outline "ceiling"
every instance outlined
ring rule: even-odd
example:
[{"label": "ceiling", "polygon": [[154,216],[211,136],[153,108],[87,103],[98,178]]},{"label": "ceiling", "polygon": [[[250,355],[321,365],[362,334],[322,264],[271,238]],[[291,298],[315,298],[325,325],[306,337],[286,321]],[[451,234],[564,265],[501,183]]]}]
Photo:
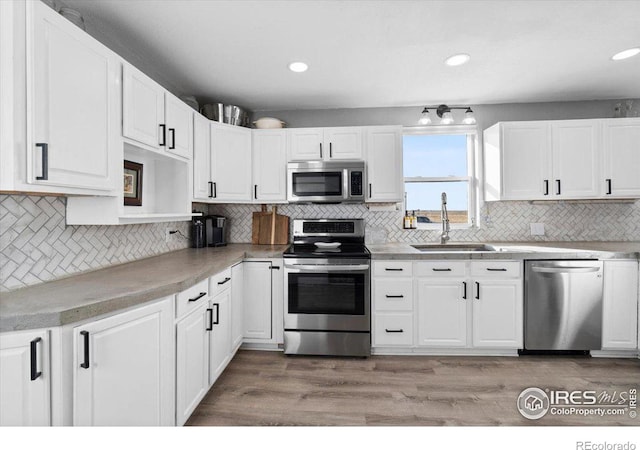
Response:
[{"label": "ceiling", "polygon": [[[237,104],[253,110],[309,109],[411,106],[430,104],[476,104],[587,100],[640,97],[640,56],[614,63],[610,58],[616,52],[640,45],[640,1],[502,1],[313,1],[99,0],[63,0],[65,4],[83,13],[88,30],[151,76],[160,74],[161,82],[181,94],[193,94],[201,101],[218,101]],[[455,53],[469,53],[471,62],[457,67],[445,66],[444,60]],[[286,67],[293,61],[305,61],[309,66],[307,73],[293,73]]]}]

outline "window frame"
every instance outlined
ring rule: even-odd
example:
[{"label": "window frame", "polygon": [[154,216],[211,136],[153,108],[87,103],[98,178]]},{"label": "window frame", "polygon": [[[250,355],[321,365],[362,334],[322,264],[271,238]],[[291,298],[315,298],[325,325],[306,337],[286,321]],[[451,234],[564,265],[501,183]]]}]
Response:
[{"label": "window frame", "polygon": [[[433,126],[403,127],[403,139],[405,135],[465,135],[467,138],[467,176],[433,177],[403,177],[403,186],[407,183],[459,182],[464,181],[468,181],[468,219],[467,223],[450,223],[450,229],[468,229],[477,227],[478,223],[477,218],[479,215],[479,193],[478,188],[479,184],[478,161],[478,131],[476,125],[443,125],[441,126]],[[416,223],[417,229],[432,230],[441,229],[442,223]],[[405,190],[403,202],[403,211],[407,211],[407,199]]]}]

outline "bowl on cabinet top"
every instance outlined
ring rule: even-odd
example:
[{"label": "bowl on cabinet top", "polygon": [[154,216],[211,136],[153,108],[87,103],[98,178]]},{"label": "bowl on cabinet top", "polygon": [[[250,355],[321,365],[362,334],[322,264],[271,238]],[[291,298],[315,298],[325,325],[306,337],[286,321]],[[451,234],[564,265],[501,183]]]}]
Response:
[{"label": "bowl on cabinet top", "polygon": [[254,126],[259,129],[274,129],[283,128],[286,124],[286,123],[277,118],[269,117],[262,117],[253,122]]}]

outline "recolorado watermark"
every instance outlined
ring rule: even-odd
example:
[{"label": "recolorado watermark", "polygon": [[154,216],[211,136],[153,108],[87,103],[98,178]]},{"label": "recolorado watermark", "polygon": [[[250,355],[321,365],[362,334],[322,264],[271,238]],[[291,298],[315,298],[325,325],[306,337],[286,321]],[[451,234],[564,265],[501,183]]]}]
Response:
[{"label": "recolorado watermark", "polygon": [[636,450],[636,444],[631,442],[618,443],[604,442],[578,441],[576,443],[576,450]]},{"label": "recolorado watermark", "polygon": [[[585,417],[626,416],[633,418],[637,418],[637,388],[631,388],[625,391],[565,390],[559,390],[541,389],[534,386],[523,390],[517,398],[517,407],[522,416],[531,420],[537,420],[548,414],[558,416],[576,415]],[[617,450],[619,447],[586,447],[582,447],[586,450]]]}]

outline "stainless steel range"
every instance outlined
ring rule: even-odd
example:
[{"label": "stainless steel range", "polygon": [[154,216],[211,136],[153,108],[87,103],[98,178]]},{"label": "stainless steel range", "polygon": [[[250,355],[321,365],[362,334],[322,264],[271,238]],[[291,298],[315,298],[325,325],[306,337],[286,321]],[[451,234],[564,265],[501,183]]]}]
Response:
[{"label": "stainless steel range", "polygon": [[336,355],[347,356],[368,356],[370,352],[370,254],[364,244],[364,221],[360,219],[295,219],[293,225],[294,242],[284,254],[285,286],[284,331],[284,354]]}]

